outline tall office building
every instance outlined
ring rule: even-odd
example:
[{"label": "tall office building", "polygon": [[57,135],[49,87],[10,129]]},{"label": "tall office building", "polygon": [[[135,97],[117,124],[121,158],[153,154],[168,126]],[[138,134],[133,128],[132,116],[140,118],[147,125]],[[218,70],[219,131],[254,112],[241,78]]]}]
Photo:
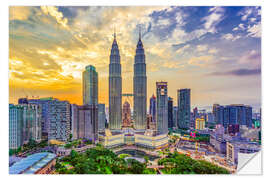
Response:
[{"label": "tall office building", "polygon": [[179,128],[183,128],[187,129],[190,128],[190,106],[191,108],[190,99],[190,89],[181,89],[177,91],[178,103],[178,126]]},{"label": "tall office building", "polygon": [[36,104],[21,104],[17,106],[19,106],[23,107],[23,143],[28,143],[30,139],[40,142],[41,140],[41,106]]},{"label": "tall office building", "polygon": [[217,112],[220,105],[218,104],[213,104],[212,113],[213,113],[216,124],[221,124],[218,119],[218,112]]},{"label": "tall office building", "polygon": [[[97,113],[98,110],[96,105],[85,105],[81,106],[74,104],[72,104],[71,107],[71,134],[73,135],[73,139],[78,139],[83,138],[90,139],[94,141],[97,139],[98,133],[98,116],[97,118],[98,111]],[[105,127],[105,123],[104,121],[104,125]]]},{"label": "tall office building", "polygon": [[104,131],[105,129],[106,114],[105,111],[105,104],[98,104],[98,131]]},{"label": "tall office building", "polygon": [[85,70],[83,73],[83,104],[86,105],[98,105],[98,74],[95,67],[91,65],[87,65],[89,66],[86,66]]},{"label": "tall office building", "polygon": [[21,107],[11,104],[9,104],[9,149],[17,149],[22,145],[23,139],[23,130],[22,132],[23,126],[23,107]]},{"label": "tall office building", "polygon": [[178,112],[178,108],[179,107],[175,106],[173,108],[173,122],[174,126],[173,127],[177,128],[177,118]]},{"label": "tall office building", "polygon": [[172,129],[174,127],[173,120],[173,98],[169,97],[168,98],[168,128]]},{"label": "tall office building", "polygon": [[168,133],[168,99],[167,92],[168,94],[167,86],[167,82],[156,82],[157,106],[157,134],[164,134]]},{"label": "tall office building", "polygon": [[46,98],[34,99],[29,99],[27,100],[29,104],[36,104],[41,106],[41,124],[42,136],[46,138],[47,138],[48,134],[48,130],[49,126],[48,116],[49,112],[48,113],[49,107],[49,102],[55,99],[52,98],[54,97],[44,97]]},{"label": "tall office building", "polygon": [[141,33],[139,33],[139,39],[137,45],[135,58],[134,65],[134,73],[133,84],[134,104],[134,110],[133,115],[135,122],[135,129],[142,130],[146,128],[146,116],[146,112],[147,106],[146,108],[147,102],[147,83],[146,70],[145,55],[142,41],[141,40]]},{"label": "tall office building", "polygon": [[24,102],[22,102],[26,104],[20,104],[16,105],[10,104],[9,107],[9,130],[10,146],[8,146],[12,149],[16,149],[22,145],[29,142],[29,140],[34,140],[38,142],[42,141],[41,140],[41,106],[34,104],[28,104]]},{"label": "tall office building", "polygon": [[109,72],[109,128],[113,130],[119,130],[121,129],[122,117],[122,84],[121,69],[120,56],[118,46],[116,39],[116,35],[114,32],[114,39],[112,45],[110,57]]},{"label": "tall office building", "polygon": [[65,101],[61,101],[56,99],[49,101],[48,106],[48,140],[52,140],[67,141],[69,137],[70,131],[70,106],[69,102]]},{"label": "tall office building", "polygon": [[154,93],[150,99],[149,112],[149,113],[152,117],[152,121],[155,122],[156,122],[156,96],[155,98]]}]

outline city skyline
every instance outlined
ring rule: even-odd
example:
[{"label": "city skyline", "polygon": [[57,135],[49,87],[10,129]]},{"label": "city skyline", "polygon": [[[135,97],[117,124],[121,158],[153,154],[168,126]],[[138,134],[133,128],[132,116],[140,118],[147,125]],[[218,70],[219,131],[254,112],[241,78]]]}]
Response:
[{"label": "city skyline", "polygon": [[[25,96],[51,96],[63,100],[67,100],[71,103],[82,104],[82,73],[85,67],[90,64],[96,67],[99,77],[99,103],[104,103],[108,107],[108,95],[109,52],[113,38],[113,25],[116,30],[122,68],[122,93],[132,93],[133,86],[132,82],[134,58],[138,35],[138,25],[142,26],[142,36],[147,64],[147,107],[149,107],[149,99],[155,91],[155,81],[168,81],[168,95],[177,100],[177,89],[192,88],[191,99],[191,104],[199,107],[210,106],[215,103],[224,104],[249,104],[258,109],[261,103],[260,44],[260,7],[254,7],[53,7],[10,7],[10,59],[9,63],[10,69],[10,103],[17,103],[17,98]],[[201,17],[199,22],[190,21],[192,17]]]}]

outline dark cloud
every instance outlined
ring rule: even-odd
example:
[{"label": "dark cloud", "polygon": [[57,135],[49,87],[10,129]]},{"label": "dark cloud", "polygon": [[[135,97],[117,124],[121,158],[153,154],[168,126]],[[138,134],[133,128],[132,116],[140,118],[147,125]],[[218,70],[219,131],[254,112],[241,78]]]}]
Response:
[{"label": "dark cloud", "polygon": [[246,76],[255,75],[259,75],[261,74],[261,70],[260,68],[258,69],[246,69],[242,68],[244,69],[238,69],[230,71],[220,72],[213,72],[206,75],[219,76],[225,76],[229,75],[236,76]]}]

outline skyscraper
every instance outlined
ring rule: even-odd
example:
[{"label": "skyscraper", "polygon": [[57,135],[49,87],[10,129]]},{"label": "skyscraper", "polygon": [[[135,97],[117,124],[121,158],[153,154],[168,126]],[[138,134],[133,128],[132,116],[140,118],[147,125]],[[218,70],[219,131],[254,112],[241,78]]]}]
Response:
[{"label": "skyscraper", "polygon": [[152,121],[155,122],[156,122],[156,96],[155,98],[154,93],[150,99],[149,112],[149,113],[152,117]]},{"label": "skyscraper", "polygon": [[48,140],[52,140],[67,141],[69,137],[70,131],[70,105],[68,101],[62,101],[55,99],[50,101],[49,100],[48,115]]},{"label": "skyscraper", "polygon": [[41,141],[41,106],[36,104],[21,104],[17,106],[19,106],[23,107],[23,143],[28,143],[30,139],[34,140],[38,142]]},{"label": "skyscraper", "polygon": [[178,108],[179,107],[175,106],[173,108],[173,125],[174,123],[173,127],[177,128],[177,118],[178,112]]},{"label": "skyscraper", "polygon": [[44,97],[46,98],[34,99],[28,99],[28,103],[31,104],[35,104],[40,105],[42,110],[40,111],[42,111],[41,114],[42,112],[41,122],[42,136],[46,138],[48,137],[48,133],[49,123],[48,119],[49,111],[49,102],[55,99],[52,98],[54,97]]},{"label": "skyscraper", "polygon": [[22,144],[23,140],[23,107],[21,107],[11,104],[9,104],[9,149],[15,149],[19,148]]},{"label": "skyscraper", "polygon": [[178,103],[178,126],[179,128],[183,128],[187,129],[190,128],[190,89],[181,89],[177,91]]},{"label": "skyscraper", "polygon": [[173,120],[173,98],[169,97],[168,98],[168,128],[172,129],[174,127]]},{"label": "skyscraper", "polygon": [[105,110],[105,104],[98,104],[98,131],[103,131],[105,128],[106,115]]},{"label": "skyscraper", "polygon": [[135,58],[134,65],[134,73],[133,84],[134,104],[134,112],[133,116],[135,121],[135,128],[139,130],[142,130],[146,128],[146,114],[147,94],[147,84],[146,69],[145,56],[144,51],[143,44],[141,40],[141,31],[139,34],[139,39],[137,45]]},{"label": "skyscraper", "polygon": [[163,134],[168,133],[168,105],[167,86],[167,82],[156,82],[157,106],[157,134]]},{"label": "skyscraper", "polygon": [[114,39],[112,45],[110,57],[109,72],[109,128],[113,130],[119,130],[121,129],[122,115],[122,82],[121,71],[120,56],[118,46],[116,39],[116,35],[114,32]]},{"label": "skyscraper", "polygon": [[86,105],[97,105],[98,103],[98,74],[95,67],[91,65],[87,65],[89,66],[86,66],[85,70],[83,73],[83,104]]}]

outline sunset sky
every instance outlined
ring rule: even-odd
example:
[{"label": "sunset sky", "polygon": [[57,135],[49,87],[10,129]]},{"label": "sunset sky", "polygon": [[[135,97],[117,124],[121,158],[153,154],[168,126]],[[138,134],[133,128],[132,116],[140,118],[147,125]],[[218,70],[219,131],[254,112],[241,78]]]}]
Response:
[{"label": "sunset sky", "polygon": [[257,109],[261,104],[261,7],[150,7],[71,7],[67,6],[61,7],[27,7],[11,6],[9,17],[9,103],[17,103],[18,97],[33,96],[46,97],[51,96],[63,100],[67,100],[71,103],[82,104],[82,73],[85,67],[90,64],[95,66],[99,74],[99,102],[108,105],[108,86],[109,56],[115,27],[121,56],[123,93],[133,93],[133,67],[135,51],[138,38],[138,26],[142,26],[142,39],[146,54],[147,76],[147,90],[148,102],[151,95],[156,93],[155,81],[167,81],[169,96],[173,97],[176,106],[177,89],[186,88],[191,88],[191,101],[192,107],[208,108],[214,103],[227,104],[238,103],[251,105]]}]

